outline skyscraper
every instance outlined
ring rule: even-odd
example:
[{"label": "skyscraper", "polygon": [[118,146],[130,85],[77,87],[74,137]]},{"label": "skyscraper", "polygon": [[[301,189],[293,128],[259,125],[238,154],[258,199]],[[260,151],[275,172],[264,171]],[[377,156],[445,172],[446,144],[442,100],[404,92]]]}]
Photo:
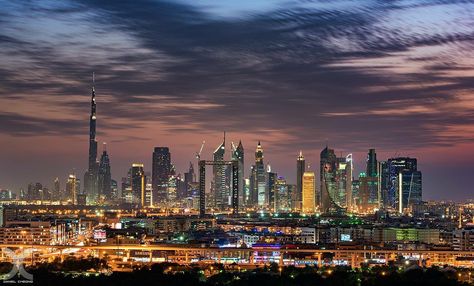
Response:
[{"label": "skyscraper", "polygon": [[189,162],[189,166],[188,173],[187,171],[184,175],[184,182],[185,192],[184,197],[188,197],[191,195],[192,187],[196,181],[196,175],[194,169],[193,163],[191,162]]},{"label": "skyscraper", "polygon": [[101,201],[104,200],[110,200],[112,197],[111,182],[112,184],[111,174],[111,170],[109,157],[107,153],[106,147],[106,143],[104,143],[103,146],[103,152],[100,160],[98,174],[98,183],[99,197]]},{"label": "skyscraper", "polygon": [[330,149],[326,146],[322,151],[320,155],[320,180],[321,184],[320,191],[320,202],[319,200],[320,208],[322,213],[335,212],[340,210],[341,206],[337,205],[336,200],[337,189],[336,180],[336,170],[337,158],[335,154],[333,149]]},{"label": "skyscraper", "polygon": [[361,199],[360,204],[361,210],[366,211],[371,211],[380,207],[381,206],[380,177],[379,171],[380,167],[377,159],[375,149],[369,149],[367,156],[366,165],[366,172],[361,174],[359,179],[360,183],[360,197]]},{"label": "skyscraper", "polygon": [[152,161],[152,178],[153,196],[156,203],[164,203],[167,199],[167,190],[170,174],[171,176],[171,155],[168,147],[155,147],[154,149]]},{"label": "skyscraper", "polygon": [[146,176],[145,178],[144,165],[139,163],[134,163],[130,169],[131,179],[131,195],[132,199],[131,200],[132,204],[139,205],[140,207],[144,207],[146,205],[145,202]]},{"label": "skyscraper", "polygon": [[417,168],[417,159],[406,157],[399,157],[397,158],[392,158],[387,160],[389,180],[388,202],[390,207],[394,208],[400,213],[410,212],[410,208],[415,204],[421,203],[422,199],[422,174]]},{"label": "skyscraper", "polygon": [[294,205],[295,209],[300,210],[301,210],[302,204],[302,185],[303,175],[305,171],[305,160],[301,150],[297,158],[297,167],[296,182],[296,186],[295,201]]},{"label": "skyscraper", "polygon": [[244,183],[245,185],[244,178],[244,150],[241,140],[236,148],[232,142],[232,160],[234,160],[238,161],[238,187],[239,205],[242,206],[244,205]]},{"label": "skyscraper", "polygon": [[264,155],[262,146],[259,140],[256,148],[255,157],[255,164],[251,170],[251,191],[251,202],[252,206],[260,208],[264,208],[268,206],[269,200],[267,184],[267,176],[263,159],[264,159]]},{"label": "skyscraper", "polygon": [[66,185],[66,200],[70,201],[73,204],[71,205],[76,205],[77,203],[76,201],[78,192],[77,185],[77,180],[75,175],[74,174],[70,174],[68,177],[68,179]]},{"label": "skyscraper", "polygon": [[[213,186],[212,191],[214,195],[214,207],[222,210],[229,206],[230,198],[230,187],[226,183],[226,174],[227,166],[220,164],[214,164],[213,167]],[[213,153],[213,162],[220,162],[224,161],[225,153],[225,131],[223,141],[216,149]]]},{"label": "skyscraper", "polygon": [[274,211],[275,209],[276,191],[276,187],[277,173],[271,171],[271,169],[270,165],[267,165],[267,184],[268,192],[267,190],[268,196],[268,205],[269,209]]},{"label": "skyscraper", "polygon": [[95,203],[98,198],[98,171],[97,152],[96,129],[96,110],[95,87],[95,78],[93,73],[93,83],[91,97],[90,127],[89,138],[89,148],[88,165],[88,169],[84,175],[84,194],[87,194],[88,199],[91,203]]},{"label": "skyscraper", "polygon": [[60,182],[58,177],[56,177],[53,183],[53,190],[52,199],[55,200],[61,200]]},{"label": "skyscraper", "polygon": [[303,177],[302,184],[303,190],[302,197],[302,211],[305,213],[314,213],[315,211],[315,184],[316,186],[315,173],[313,172],[304,172]]}]

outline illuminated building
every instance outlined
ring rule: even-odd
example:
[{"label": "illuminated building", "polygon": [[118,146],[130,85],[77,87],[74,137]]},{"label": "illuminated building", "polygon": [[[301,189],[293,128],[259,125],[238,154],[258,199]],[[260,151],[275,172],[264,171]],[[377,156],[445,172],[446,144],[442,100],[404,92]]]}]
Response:
[{"label": "illuminated building", "polygon": [[26,244],[49,245],[65,244],[67,238],[64,224],[57,224],[52,226],[50,222],[36,221],[6,221],[4,227],[0,228],[0,244]]},{"label": "illuminated building", "polygon": [[286,180],[282,177],[278,177],[276,180],[274,190],[274,211],[277,212],[288,212],[292,210],[292,198],[290,190],[290,186],[287,184]]},{"label": "illuminated building", "polygon": [[54,200],[61,200],[60,182],[58,177],[56,177],[53,183],[53,187],[52,198]]},{"label": "illuminated building", "polygon": [[[322,213],[341,213],[345,211],[346,201],[346,192],[352,188],[350,188],[351,184],[347,184],[348,179],[347,177],[348,173],[352,173],[352,159],[349,165],[346,162],[346,158],[337,158],[333,149],[329,149],[327,146],[322,151],[320,155],[320,179],[321,185],[319,205]],[[346,171],[346,165],[350,169]]]},{"label": "illuminated building", "polygon": [[315,173],[313,172],[304,172],[303,176],[302,185],[303,189],[302,198],[302,211],[305,213],[314,213],[315,211],[315,185],[316,187]]},{"label": "illuminated building", "polygon": [[74,206],[76,203],[76,197],[78,193],[78,188],[77,179],[75,175],[74,174],[70,174],[68,177],[68,179],[66,185],[66,199],[72,203]]},{"label": "illuminated building", "polygon": [[466,228],[454,230],[453,235],[453,246],[454,250],[461,251],[474,251],[474,226],[471,226]]},{"label": "illuminated building", "polygon": [[422,199],[422,173],[417,170],[417,159],[406,157],[399,157],[397,158],[392,158],[387,160],[387,164],[389,180],[388,198],[389,207],[395,209],[400,213],[410,212],[413,205],[421,203]]},{"label": "illuminated building", "polygon": [[337,158],[336,162],[335,183],[336,192],[331,196],[337,205],[346,208],[350,208],[352,204],[352,175],[353,171],[352,158],[352,154],[350,154],[345,157]]},{"label": "illuminated building", "polygon": [[[214,203],[210,205],[221,210],[225,209],[229,206],[230,196],[230,189],[227,185],[227,175],[226,177],[227,166],[220,164],[216,164],[212,166],[213,168],[213,181],[212,188],[211,192],[213,193]],[[213,154],[213,162],[220,162],[224,161],[225,151],[225,131],[223,141],[216,149]]]},{"label": "illuminated building", "polygon": [[171,155],[168,147],[155,147],[154,149],[152,161],[152,185],[154,194],[155,202],[164,203],[167,199],[167,186],[169,178],[171,174]]},{"label": "illuminated building", "polygon": [[41,198],[41,194],[43,187],[41,183],[35,183],[37,184],[31,183],[28,185],[27,196],[27,200],[31,200],[29,201],[36,200],[40,200]]},{"label": "illuminated building", "polygon": [[294,208],[297,210],[301,210],[302,200],[302,183],[303,175],[305,171],[305,160],[301,150],[297,158],[297,164],[296,185],[296,191],[294,195]]},{"label": "illuminated building", "polygon": [[275,205],[275,201],[276,183],[277,175],[276,173],[271,171],[271,166],[269,165],[267,165],[267,184],[268,192],[267,190],[268,196],[268,205],[272,211],[272,208],[273,210]]},{"label": "illuminated building", "polygon": [[107,153],[106,147],[106,143],[103,144],[104,149],[100,160],[98,174],[98,190],[99,198],[102,200],[111,200],[112,198],[111,181],[112,181],[111,176],[111,170],[109,157]]},{"label": "illuminated building", "polygon": [[245,185],[244,176],[244,148],[241,141],[239,141],[239,143],[237,147],[232,143],[232,160],[237,160],[239,165],[238,178],[239,202],[239,205],[244,206],[242,205],[245,205],[244,183]]},{"label": "illuminated building", "polygon": [[193,163],[191,162],[190,161],[188,172],[184,173],[184,183],[185,193],[183,197],[189,197],[191,194],[194,186],[196,182],[196,175],[194,169]]},{"label": "illuminated building", "polygon": [[145,186],[146,179],[144,171],[144,165],[139,163],[134,163],[130,169],[131,179],[131,184],[130,188],[131,194],[131,200],[132,204],[137,205],[141,207],[145,207],[145,192],[146,184]]},{"label": "illuminated building", "polygon": [[[96,129],[96,109],[95,88],[94,83],[92,87],[91,100],[90,125],[89,140],[88,169],[84,175],[84,192],[87,196],[91,203],[96,203],[98,199],[98,171],[97,152]],[[94,74],[93,76],[93,82],[94,80]]]}]

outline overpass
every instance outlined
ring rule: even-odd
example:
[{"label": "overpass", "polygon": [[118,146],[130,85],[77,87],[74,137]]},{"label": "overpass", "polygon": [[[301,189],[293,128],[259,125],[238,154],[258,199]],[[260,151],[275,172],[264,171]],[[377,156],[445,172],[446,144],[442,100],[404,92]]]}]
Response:
[{"label": "overpass", "polygon": [[287,265],[289,261],[300,259],[314,261],[316,265],[331,264],[324,261],[325,256],[332,256],[332,261],[344,261],[353,268],[357,268],[363,263],[377,261],[381,264],[387,264],[391,261],[395,261],[401,256],[411,260],[415,260],[420,266],[443,265],[469,267],[474,268],[474,251],[430,250],[400,250],[378,249],[327,249],[305,248],[294,248],[290,249],[275,247],[235,248],[237,247],[225,248],[203,247],[180,245],[149,245],[127,244],[82,246],[60,245],[4,244],[0,244],[2,251],[6,248],[15,249],[32,249],[36,251],[51,252],[58,252],[61,259],[65,258],[65,250],[70,249],[88,250],[96,257],[102,258],[108,255],[114,255],[128,260],[133,258],[133,251],[148,255],[150,263],[157,254],[164,255],[165,261],[189,264],[196,262],[196,259],[203,259],[220,263],[225,263],[229,261],[254,265],[276,262],[282,265]]}]

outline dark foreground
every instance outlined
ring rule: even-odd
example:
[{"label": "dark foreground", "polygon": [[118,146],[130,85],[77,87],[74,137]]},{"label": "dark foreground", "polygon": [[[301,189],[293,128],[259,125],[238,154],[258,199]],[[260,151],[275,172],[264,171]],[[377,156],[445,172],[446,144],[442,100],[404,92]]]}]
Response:
[{"label": "dark foreground", "polygon": [[[92,286],[97,285],[103,286],[108,285],[136,285],[185,286],[189,285],[214,286],[222,285],[237,286],[243,285],[274,286],[308,285],[374,286],[378,285],[389,286],[397,286],[414,285],[418,286],[457,285],[470,285],[471,277],[469,270],[445,268],[432,268],[424,269],[416,267],[401,268],[397,267],[379,267],[353,270],[349,268],[341,267],[319,269],[315,267],[296,268],[292,266],[284,267],[279,267],[275,264],[252,270],[243,270],[237,266],[229,268],[218,264],[211,265],[204,267],[183,267],[172,264],[155,264],[150,267],[144,267],[128,272],[101,273],[93,269],[101,266],[100,260],[95,263],[73,264],[46,264],[38,265],[34,268],[26,269],[34,276],[32,285],[65,285],[69,286],[80,285]],[[7,269],[7,264],[2,266]]]}]

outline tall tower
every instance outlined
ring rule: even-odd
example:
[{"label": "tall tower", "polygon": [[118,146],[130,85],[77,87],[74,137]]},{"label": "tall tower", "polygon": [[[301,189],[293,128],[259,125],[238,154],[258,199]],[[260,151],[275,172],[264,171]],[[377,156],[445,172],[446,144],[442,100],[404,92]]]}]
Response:
[{"label": "tall tower", "polygon": [[[226,186],[226,165],[213,165],[213,186],[215,206],[221,209],[223,209],[229,206],[230,188]],[[224,161],[225,151],[225,131],[223,141],[217,148],[213,154],[213,161],[216,162]]]},{"label": "tall tower", "polygon": [[305,160],[301,150],[297,158],[297,170],[296,185],[296,189],[294,203],[294,208],[298,210],[301,210],[302,206],[302,197],[303,189],[302,185],[303,175],[305,171]]},{"label": "tall tower", "polygon": [[378,175],[377,159],[375,149],[369,149],[369,151],[367,157],[367,166],[366,175],[369,177],[377,177]]},{"label": "tall tower", "polygon": [[315,184],[316,186],[315,173],[313,172],[304,172],[302,180],[303,191],[302,196],[302,211],[305,213],[314,213],[315,211]]},{"label": "tall tower", "polygon": [[93,72],[93,81],[91,97],[90,127],[89,138],[89,146],[88,165],[88,169],[84,176],[84,194],[86,194],[90,202],[94,203],[97,202],[98,194],[98,171],[97,152],[96,129],[96,119],[97,121],[96,112],[95,85],[95,76]]},{"label": "tall tower", "polygon": [[157,203],[164,203],[167,199],[167,189],[172,167],[171,166],[171,155],[168,147],[155,147],[154,150],[152,160],[152,182],[153,196]]},{"label": "tall tower", "polygon": [[232,160],[238,161],[238,190],[239,204],[240,206],[244,205],[244,152],[244,148],[241,141],[240,141],[238,146],[236,147],[232,142]]},{"label": "tall tower", "polygon": [[145,197],[146,177],[144,171],[144,165],[140,163],[133,163],[130,170],[131,178],[131,202],[136,205],[143,207],[145,206]]},{"label": "tall tower", "polygon": [[258,142],[255,154],[255,181],[254,186],[256,194],[256,203],[259,208],[264,208],[268,206],[269,200],[269,191],[267,187],[267,176],[265,167],[263,159],[264,159],[264,153],[263,148],[259,140]]},{"label": "tall tower", "polygon": [[338,208],[335,201],[337,191],[336,178],[336,172],[337,158],[335,154],[334,149],[329,149],[327,145],[322,151],[320,155],[320,181],[321,185],[320,190],[320,199],[319,203],[321,212],[326,213],[334,211]]},{"label": "tall tower", "polygon": [[111,174],[110,160],[107,151],[106,147],[106,143],[104,141],[103,146],[103,152],[100,160],[98,174],[98,188],[99,198],[102,198],[106,200],[110,200],[112,198],[111,183],[112,183]]}]

